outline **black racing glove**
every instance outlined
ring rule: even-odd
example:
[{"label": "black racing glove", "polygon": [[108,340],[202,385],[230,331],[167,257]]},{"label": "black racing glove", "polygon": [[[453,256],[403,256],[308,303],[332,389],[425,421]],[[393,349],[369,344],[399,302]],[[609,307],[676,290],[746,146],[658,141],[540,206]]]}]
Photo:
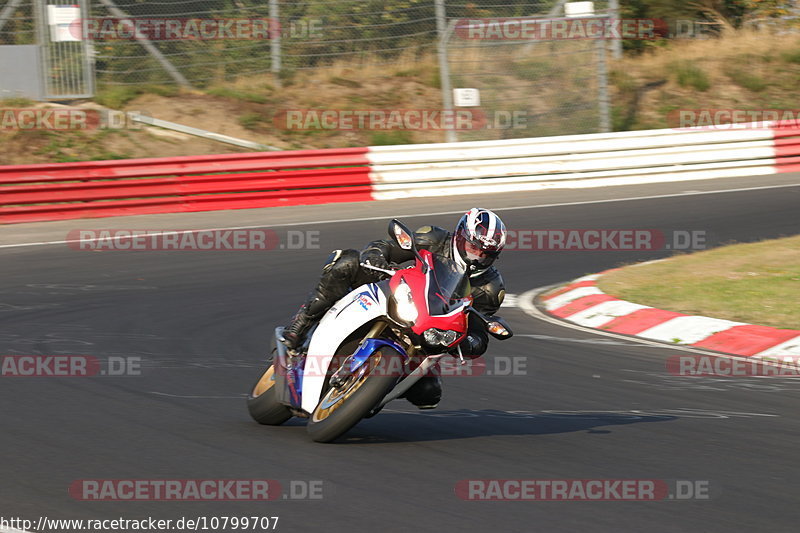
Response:
[{"label": "black racing glove", "polygon": [[368,248],[361,253],[361,262],[378,268],[382,268],[389,269],[389,263],[383,255],[380,250],[373,248]]},{"label": "black racing glove", "polygon": [[386,269],[388,269],[390,265],[382,253],[378,250],[374,248],[370,248],[361,252],[360,257],[360,261],[375,267]]}]

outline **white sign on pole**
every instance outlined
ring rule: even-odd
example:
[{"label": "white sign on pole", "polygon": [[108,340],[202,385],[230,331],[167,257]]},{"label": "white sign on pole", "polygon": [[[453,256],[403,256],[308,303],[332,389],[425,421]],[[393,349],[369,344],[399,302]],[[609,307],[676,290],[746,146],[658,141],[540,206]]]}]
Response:
[{"label": "white sign on pole", "polygon": [[81,13],[80,7],[76,5],[47,5],[47,16],[50,29],[51,41],[56,42],[68,42],[81,41],[82,28]]},{"label": "white sign on pole", "polygon": [[454,105],[457,107],[476,107],[480,106],[480,93],[478,89],[474,88],[453,88],[454,98]]},{"label": "white sign on pole", "polygon": [[575,17],[590,16],[594,15],[594,3],[591,1],[581,1],[577,2],[567,2],[564,7],[566,17]]}]

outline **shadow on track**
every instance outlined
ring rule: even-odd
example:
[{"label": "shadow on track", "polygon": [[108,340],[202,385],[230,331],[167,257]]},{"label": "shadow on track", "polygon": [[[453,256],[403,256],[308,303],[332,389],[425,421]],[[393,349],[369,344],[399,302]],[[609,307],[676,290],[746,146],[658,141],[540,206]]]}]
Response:
[{"label": "shadow on track", "polygon": [[661,422],[675,420],[680,416],[664,415],[641,415],[606,412],[590,412],[572,413],[544,412],[540,413],[487,410],[465,410],[405,412],[386,410],[374,418],[362,422],[336,442],[340,444],[372,444],[450,440],[492,436],[530,436],[585,431],[591,434],[609,434],[611,430],[598,428],[648,422]]}]

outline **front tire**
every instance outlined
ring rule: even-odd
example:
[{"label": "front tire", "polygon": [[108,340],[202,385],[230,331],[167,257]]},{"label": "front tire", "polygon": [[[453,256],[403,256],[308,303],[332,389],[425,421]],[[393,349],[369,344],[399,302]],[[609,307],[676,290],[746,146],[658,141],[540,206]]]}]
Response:
[{"label": "front tire", "polygon": [[286,406],[278,402],[275,388],[274,369],[274,364],[270,365],[257,381],[248,394],[247,404],[249,412],[252,418],[260,424],[271,425],[281,425],[293,416]]},{"label": "front tire", "polygon": [[390,370],[382,373],[373,371],[380,365],[383,369],[400,369],[403,365],[403,355],[391,347],[383,346],[374,353],[362,367],[363,371],[357,372],[340,388],[330,387],[309,419],[307,430],[313,441],[326,443],[333,441],[351,429],[369,413],[397,383],[398,376]]}]

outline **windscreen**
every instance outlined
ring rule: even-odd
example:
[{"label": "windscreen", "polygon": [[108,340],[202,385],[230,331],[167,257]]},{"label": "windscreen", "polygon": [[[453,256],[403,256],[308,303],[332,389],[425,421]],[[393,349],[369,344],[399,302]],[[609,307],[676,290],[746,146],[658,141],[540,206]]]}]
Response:
[{"label": "windscreen", "polygon": [[468,277],[453,260],[443,257],[433,256],[432,263],[432,268],[429,273],[430,284],[428,291],[428,304],[431,315],[441,315],[449,313],[459,300],[468,296],[471,291]]}]

